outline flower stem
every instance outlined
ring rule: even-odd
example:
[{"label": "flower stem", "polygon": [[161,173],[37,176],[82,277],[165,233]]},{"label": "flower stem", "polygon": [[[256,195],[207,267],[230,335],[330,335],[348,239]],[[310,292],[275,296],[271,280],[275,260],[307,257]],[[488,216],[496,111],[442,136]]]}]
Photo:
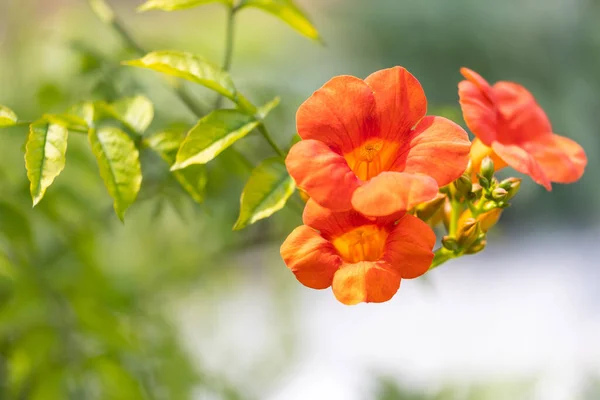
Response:
[{"label": "flower stem", "polygon": [[[224,58],[222,66],[223,71],[227,72],[231,69],[232,58],[234,46],[234,37],[235,15],[237,8],[232,5],[228,10],[226,26],[225,49]],[[218,95],[215,105],[215,109],[220,108],[222,103],[223,97],[220,95]]]},{"label": "flower stem", "polygon": [[280,157],[285,158],[285,154],[277,145],[273,140],[270,135],[264,123],[261,123],[257,128],[261,134],[273,149]]},{"label": "flower stem", "polygon": [[455,238],[457,233],[458,225],[458,221],[460,216],[461,210],[461,204],[456,199],[452,198],[451,201],[451,213],[449,227],[449,236]]},{"label": "flower stem", "polygon": [[441,247],[434,252],[434,258],[430,267],[429,270],[431,270],[456,257],[455,254],[443,247]]}]

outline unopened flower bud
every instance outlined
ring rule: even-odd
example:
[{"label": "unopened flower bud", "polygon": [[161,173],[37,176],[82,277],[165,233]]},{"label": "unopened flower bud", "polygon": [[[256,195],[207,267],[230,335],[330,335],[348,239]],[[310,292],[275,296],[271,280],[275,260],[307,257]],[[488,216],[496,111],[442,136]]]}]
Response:
[{"label": "unopened flower bud", "polygon": [[506,200],[510,200],[511,199],[517,194],[520,189],[521,184],[521,180],[519,179],[511,183],[510,189],[507,189],[508,193]]},{"label": "unopened flower bud", "polygon": [[490,185],[490,180],[482,175],[480,174],[478,174],[478,181],[481,187],[485,189],[489,189]]},{"label": "unopened flower bud", "polygon": [[[480,230],[485,233],[497,223],[502,213],[502,210],[498,208],[495,208],[490,211],[479,214],[476,219],[480,225]],[[460,216],[458,224],[459,227],[465,224],[466,221],[473,218],[471,211],[467,209],[464,213]]]},{"label": "unopened flower bud", "polygon": [[455,181],[454,180],[454,185],[458,193],[463,196],[466,196],[471,192],[472,188],[472,182],[470,176],[466,174],[464,174],[460,177]]},{"label": "unopened flower bud", "polygon": [[488,156],[483,159],[481,163],[480,170],[480,175],[488,180],[488,182],[491,181],[494,174],[494,163],[492,159]]},{"label": "unopened flower bud", "polygon": [[439,193],[434,199],[424,203],[419,204],[415,209],[416,216],[423,221],[426,222],[433,217],[436,212],[442,208],[445,200],[446,199],[446,195]]},{"label": "unopened flower bud", "polygon": [[508,194],[508,191],[500,187],[496,187],[492,192],[492,198],[497,201],[500,201],[505,200]]},{"label": "unopened flower bud", "polygon": [[487,242],[486,240],[482,240],[477,242],[476,242],[466,250],[465,254],[475,254],[481,251],[486,247]]},{"label": "unopened flower bud", "polygon": [[457,240],[449,236],[444,236],[442,239],[442,246],[448,250],[455,252],[454,251],[458,250],[459,246]]},{"label": "unopened flower bud", "polygon": [[458,243],[461,248],[468,248],[478,237],[481,232],[479,226],[479,222],[473,218],[468,218],[465,222],[459,229],[457,233]]}]

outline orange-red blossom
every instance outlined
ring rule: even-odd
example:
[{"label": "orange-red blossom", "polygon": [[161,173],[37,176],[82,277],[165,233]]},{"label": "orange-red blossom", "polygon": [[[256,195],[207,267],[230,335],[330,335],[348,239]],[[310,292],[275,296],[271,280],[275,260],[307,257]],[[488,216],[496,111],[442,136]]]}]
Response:
[{"label": "orange-red blossom", "polygon": [[572,140],[553,133],[549,120],[530,92],[516,83],[501,81],[492,86],[478,74],[466,68],[462,68],[461,73],[467,80],[459,82],[459,96],[464,119],[467,125],[477,138],[473,142],[471,156],[473,171],[477,171],[484,157],[489,156],[494,160],[496,170],[508,165],[520,172],[528,175],[536,182],[551,190],[551,182],[570,183],[579,179],[583,173],[588,160],[581,146]]},{"label": "orange-red blossom", "polygon": [[460,176],[467,167],[470,144],[467,133],[456,124],[442,117],[426,116],[427,100],[419,81],[401,66],[375,72],[364,80],[351,76],[338,76],[328,82],[301,105],[297,113],[297,130],[302,140],[292,147],[286,160],[288,171],[299,187],[320,205],[334,211],[355,210],[367,216],[384,216],[409,209],[436,196],[440,187],[448,184]]},{"label": "orange-red blossom", "polygon": [[415,278],[427,272],[433,258],[432,248],[435,242],[435,234],[423,221],[409,214],[397,213],[386,217],[368,218],[355,211],[334,212],[318,205],[312,198],[306,205],[303,216],[304,225],[296,228],[288,237],[281,247],[281,254],[286,264],[304,286],[316,289],[324,289],[332,286],[335,297],[344,304],[351,305],[363,302],[386,302],[397,292],[402,278]]}]

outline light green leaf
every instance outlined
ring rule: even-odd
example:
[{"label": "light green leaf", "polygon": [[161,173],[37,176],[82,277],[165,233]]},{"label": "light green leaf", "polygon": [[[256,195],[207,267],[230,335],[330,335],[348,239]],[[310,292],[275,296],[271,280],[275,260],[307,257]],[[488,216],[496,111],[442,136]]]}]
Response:
[{"label": "light green leaf", "polygon": [[286,23],[301,34],[311,39],[318,40],[320,41],[320,37],[318,32],[314,26],[302,10],[297,7],[292,0],[244,0],[240,6],[240,8],[251,7],[258,8],[275,16]]},{"label": "light green leaf", "polygon": [[39,121],[30,125],[30,132],[26,146],[25,161],[27,172],[27,176],[30,182],[30,191],[34,206],[38,204],[43,197],[47,188],[52,184],[54,180],[61,172],[65,166],[68,132],[66,127],[54,123],[43,121]]},{"label": "light green leaf", "polygon": [[152,102],[144,96],[134,96],[136,97],[124,98],[119,100],[104,107],[107,113],[124,124],[127,128],[136,133],[142,135],[152,121],[154,116],[154,107]]},{"label": "light green leaf", "polygon": [[214,111],[202,119],[189,131],[178,152],[176,158],[176,162],[171,169],[174,170],[181,169],[193,164],[204,164],[215,158],[219,154],[238,140],[245,136],[255,128],[260,122],[248,115],[236,110],[223,109]]},{"label": "light green leaf", "polygon": [[172,11],[191,8],[211,3],[223,3],[230,6],[232,5],[232,0],[148,0],[136,9],[139,11],[158,10],[168,11]]},{"label": "light green leaf", "polygon": [[[182,187],[196,202],[200,203],[204,202],[207,179],[206,167],[203,165],[191,165],[183,169],[172,171],[174,177]],[[175,163],[176,155],[179,148],[184,137],[180,132],[172,131],[166,131],[151,136],[145,141],[146,145],[155,151],[171,166]]]},{"label": "light green leaf", "polygon": [[295,189],[294,182],[287,172],[284,162],[279,158],[271,158],[265,160],[254,169],[242,193],[240,203],[240,214],[233,228],[235,230],[239,230],[257,221],[268,217],[277,211],[283,208],[287,200],[293,193]]},{"label": "light green leaf", "polygon": [[236,102],[236,90],[229,74],[218,67],[208,62],[200,57],[187,52],[171,51],[158,51],[149,53],[140,59],[123,62],[124,64],[149,69],[169,75],[185,79],[204,86]]},{"label": "light green leaf", "polygon": [[0,105],[0,127],[11,126],[16,124],[18,119],[17,116],[10,108]]},{"label": "light green leaf", "polygon": [[43,119],[53,124],[60,125],[68,129],[83,130],[87,130],[88,126],[87,122],[79,116],[71,114],[66,113],[64,114],[44,114]]},{"label": "light green leaf", "polygon": [[99,166],[100,174],[110,195],[114,201],[114,208],[119,218],[123,221],[125,211],[135,201],[141,186],[142,176],[138,150],[130,137],[120,129],[113,127],[106,127],[99,129],[90,129],[88,137]]},{"label": "light green leaf", "polygon": [[256,114],[258,119],[264,119],[272,110],[278,106],[280,102],[280,98],[279,97],[275,97],[274,99],[262,106],[258,108]]},{"label": "light green leaf", "polygon": [[76,117],[85,122],[88,127],[92,127],[94,125],[94,121],[95,113],[94,104],[90,102],[83,102],[73,106],[68,110],[66,114]]}]

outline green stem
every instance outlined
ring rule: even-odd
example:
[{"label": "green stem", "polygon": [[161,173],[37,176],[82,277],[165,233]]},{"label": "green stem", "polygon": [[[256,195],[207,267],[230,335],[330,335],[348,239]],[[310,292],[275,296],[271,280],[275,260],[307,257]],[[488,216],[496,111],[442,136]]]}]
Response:
[{"label": "green stem", "polygon": [[[231,6],[228,11],[226,26],[225,45],[225,49],[224,58],[222,66],[223,71],[227,72],[231,69],[232,58],[234,46],[234,38],[235,14],[238,8]],[[220,94],[217,98],[215,105],[215,109],[220,108],[222,103],[223,98]]]},{"label": "green stem", "polygon": [[451,213],[449,227],[449,236],[455,238],[457,233],[458,225],[458,221],[460,216],[461,210],[461,204],[456,199],[452,198],[451,201]]},{"label": "green stem", "polygon": [[264,124],[265,123],[261,123],[257,128],[261,134],[273,149],[280,157],[285,158],[285,154],[277,145],[273,140]]},{"label": "green stem", "polygon": [[443,247],[440,248],[434,252],[434,258],[430,267],[429,270],[431,270],[456,257],[452,252]]}]

